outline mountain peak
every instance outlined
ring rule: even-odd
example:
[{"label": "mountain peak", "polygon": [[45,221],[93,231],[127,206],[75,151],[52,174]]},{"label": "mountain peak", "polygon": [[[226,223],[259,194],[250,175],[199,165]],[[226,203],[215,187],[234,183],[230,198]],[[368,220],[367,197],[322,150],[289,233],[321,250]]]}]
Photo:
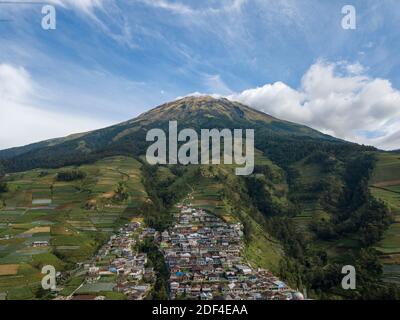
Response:
[{"label": "mountain peak", "polygon": [[158,108],[161,108],[165,106],[177,107],[185,105],[187,107],[194,107],[205,106],[212,107],[219,103],[233,104],[233,102],[232,102],[226,98],[222,97],[217,98],[209,95],[192,95],[190,96],[182,97],[162,105]]},{"label": "mountain peak", "polygon": [[223,97],[217,98],[210,95],[191,95],[183,97],[176,99],[175,102],[182,101],[199,103],[202,102],[216,101],[221,100],[227,100],[227,99]]},{"label": "mountain peak", "polygon": [[264,113],[253,109],[240,103],[232,101],[222,97],[218,98],[206,95],[201,96],[189,96],[170,102],[164,104],[143,114],[137,118],[133,120],[134,122],[143,121],[155,122],[155,120],[162,121],[170,121],[174,120],[187,122],[187,120],[193,121],[197,124],[203,120],[207,122],[213,119],[225,119],[231,122],[247,120],[245,121],[260,121],[269,123],[272,121],[281,121]]}]

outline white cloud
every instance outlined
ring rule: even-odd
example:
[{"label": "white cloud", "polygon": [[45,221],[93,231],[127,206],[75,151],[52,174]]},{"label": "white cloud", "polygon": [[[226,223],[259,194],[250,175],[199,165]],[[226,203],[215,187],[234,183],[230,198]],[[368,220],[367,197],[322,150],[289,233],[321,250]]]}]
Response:
[{"label": "white cloud", "polygon": [[352,64],[343,62],[333,63],[319,61],[311,66],[302,79],[300,88],[294,89],[281,82],[267,84],[262,87],[246,90],[240,93],[228,96],[229,99],[241,102],[270,114],[279,118],[308,125],[323,132],[345,139],[359,143],[374,145],[381,148],[390,149],[400,148],[400,143],[398,137],[400,137],[400,92],[394,88],[389,80],[377,78],[372,78],[366,75],[366,71],[360,63]]},{"label": "white cloud", "polygon": [[199,73],[199,77],[202,77],[203,85],[206,90],[201,92],[197,91],[181,96],[176,97],[175,100],[177,100],[188,97],[197,97],[210,96],[216,99],[222,98],[226,96],[234,94],[234,91],[229,88],[229,87],[223,80],[219,74],[211,74]]},{"label": "white cloud", "polygon": [[10,65],[4,64],[0,64],[0,101],[4,101],[23,102],[28,95],[32,93],[32,83],[29,75],[24,68],[20,67],[17,68]]},{"label": "white cloud", "polygon": [[366,72],[365,68],[358,62],[354,64],[347,64],[346,66],[346,70],[351,74],[358,75],[363,73]]},{"label": "white cloud", "polygon": [[223,96],[219,94],[210,94],[198,92],[196,91],[183,96],[179,96],[174,99],[174,101],[189,97],[199,97],[210,96],[216,99],[224,98],[223,97]]},{"label": "white cloud", "polygon": [[6,64],[0,64],[0,149],[23,145],[51,138],[66,136],[73,133],[82,132],[106,126],[108,124],[103,121],[64,112],[49,111],[38,106],[40,93],[36,91],[41,89],[35,83],[29,74],[24,68]]},{"label": "white cloud", "polygon": [[182,14],[184,15],[189,14],[193,14],[195,11],[190,7],[186,5],[179,3],[174,3],[164,0],[139,0],[139,2],[141,2],[149,6],[151,6],[157,8],[166,10],[176,14]]},{"label": "white cloud", "polygon": [[97,8],[102,10],[103,6],[104,0],[50,0],[50,2],[63,7],[76,9],[88,14],[92,14],[93,10]]},{"label": "white cloud", "polygon": [[247,0],[234,0],[229,4],[225,5],[224,9],[227,11],[240,11],[243,6],[249,1]]},{"label": "white cloud", "polygon": [[[76,10],[87,14],[92,16],[94,9],[103,9],[105,1],[114,1],[112,0],[49,0],[45,1],[39,0],[31,0],[30,3],[49,4],[59,6],[64,8]],[[15,0],[16,3],[26,3],[26,1],[22,0]],[[22,8],[18,7],[18,11]],[[28,8],[27,6],[23,8]]]},{"label": "white cloud", "polygon": [[217,92],[222,95],[228,95],[233,93],[233,92],[225,82],[224,82],[219,74],[214,74],[216,75],[205,75],[204,78],[204,83],[207,88],[209,92]]},{"label": "white cloud", "polygon": [[134,36],[132,26],[127,19],[125,13],[119,7],[116,1],[112,0],[51,0],[54,4],[62,6],[63,8],[75,10],[75,11],[91,18],[90,22],[94,22],[95,28],[96,28],[102,31],[119,44],[124,45],[132,49],[137,49],[138,45],[134,40]]},{"label": "white cloud", "polygon": [[200,8],[192,8],[192,7],[180,2],[174,2],[166,0],[136,0],[148,6],[156,8],[165,10],[175,14],[186,15],[197,15],[216,14],[224,12],[239,12],[242,8],[249,0],[222,0],[218,1],[219,5],[218,7],[211,7],[211,6]]}]

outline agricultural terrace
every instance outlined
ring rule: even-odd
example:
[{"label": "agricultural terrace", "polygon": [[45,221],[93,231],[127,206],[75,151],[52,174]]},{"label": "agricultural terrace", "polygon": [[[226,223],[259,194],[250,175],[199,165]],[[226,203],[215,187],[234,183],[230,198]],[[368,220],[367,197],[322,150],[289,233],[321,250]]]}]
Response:
[{"label": "agricultural terrace", "polygon": [[389,281],[400,283],[400,155],[393,153],[381,153],[377,155],[377,164],[370,181],[370,190],[375,197],[385,202],[395,215],[395,223],[392,224],[386,232],[382,241],[377,244],[376,248],[382,255],[382,260],[384,264],[384,271],[385,279]]},{"label": "agricultural terrace", "polygon": [[[39,169],[7,175],[8,192],[1,195],[0,204],[0,293],[8,299],[31,299],[40,297],[41,268],[45,265],[53,265],[59,273],[74,269],[76,264],[88,260],[119,226],[138,215],[140,207],[148,198],[141,181],[140,163],[134,159],[126,157],[110,157],[92,164],[58,169]],[[60,171],[76,170],[85,174],[80,179],[69,181],[61,181],[56,177]],[[127,192],[120,198],[116,193],[119,183]]]}]

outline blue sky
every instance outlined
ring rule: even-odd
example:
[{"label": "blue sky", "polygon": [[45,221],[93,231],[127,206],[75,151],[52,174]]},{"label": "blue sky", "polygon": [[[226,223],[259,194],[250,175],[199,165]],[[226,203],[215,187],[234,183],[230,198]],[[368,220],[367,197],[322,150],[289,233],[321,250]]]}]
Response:
[{"label": "blue sky", "polygon": [[[21,145],[39,140],[93,129],[126,120],[164,102],[196,92],[226,96],[285,119],[302,123],[339,137],[388,149],[400,148],[398,125],[400,121],[400,3],[396,0],[375,1],[295,0],[207,0],[201,1],[185,0],[51,0],[57,11],[57,30],[44,31],[41,27],[41,4],[0,4],[0,113],[3,124],[0,134],[0,148]],[[341,27],[342,7],[349,3],[356,8],[357,30],[345,30]]]}]

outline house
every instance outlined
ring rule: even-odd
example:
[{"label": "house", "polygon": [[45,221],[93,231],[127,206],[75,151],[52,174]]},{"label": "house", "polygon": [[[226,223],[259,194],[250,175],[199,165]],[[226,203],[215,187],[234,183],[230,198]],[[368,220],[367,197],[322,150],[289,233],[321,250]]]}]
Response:
[{"label": "house", "polygon": [[211,274],[208,276],[208,280],[211,282],[216,282],[220,281],[220,277],[216,274]]},{"label": "house", "polygon": [[170,240],[170,236],[168,232],[169,231],[165,231],[161,233],[161,237],[162,241],[167,242]]},{"label": "house", "polygon": [[201,290],[201,286],[200,285],[196,285],[191,287],[191,291],[192,295],[197,296],[200,294]]},{"label": "house", "polygon": [[129,272],[129,276],[131,279],[139,281],[142,280],[143,276],[143,269],[141,268],[132,268],[130,274]]},{"label": "house", "polygon": [[105,297],[103,296],[85,295],[76,295],[71,298],[71,300],[86,301],[103,300],[105,300]]},{"label": "house", "polygon": [[154,268],[145,268],[144,271],[143,278],[147,281],[153,281],[155,277],[155,275]]},{"label": "house", "polygon": [[286,287],[285,283],[281,281],[277,280],[278,281],[274,281],[272,287],[271,285],[271,290],[274,291],[283,291]]},{"label": "house", "polygon": [[44,247],[49,246],[49,242],[47,241],[34,241],[32,244],[33,247]]},{"label": "house", "polygon": [[212,300],[213,298],[213,296],[211,292],[201,292],[200,295],[200,299],[203,300]]},{"label": "house", "polygon": [[179,287],[180,286],[178,282],[174,282],[170,283],[170,286],[171,290],[177,290]]},{"label": "house", "polygon": [[242,274],[247,275],[251,274],[252,273],[252,269],[249,267],[245,265],[237,265],[235,266],[237,270],[239,270]]}]

